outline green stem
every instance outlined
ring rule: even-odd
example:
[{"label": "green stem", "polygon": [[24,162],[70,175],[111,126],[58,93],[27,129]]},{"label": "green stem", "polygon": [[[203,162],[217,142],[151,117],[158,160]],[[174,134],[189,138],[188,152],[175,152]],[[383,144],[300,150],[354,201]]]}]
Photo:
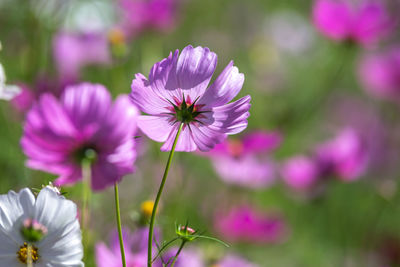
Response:
[{"label": "green stem", "polygon": [[148,246],[148,256],[147,265],[148,267],[152,267],[152,251],[153,237],[155,218],[156,213],[157,209],[160,199],[168,174],[174,153],[176,145],[184,124],[182,123],[181,123],[178,130],[168,158],[166,166],[162,180],[155,200],[150,221],[149,231]]},{"label": "green stem", "polygon": [[182,250],[186,242],[185,240],[182,240],[182,242],[177,252],[174,257],[170,267],[173,267],[175,263],[178,258],[178,257]]},{"label": "green stem", "polygon": [[87,226],[88,226],[89,216],[89,210],[88,212],[90,196],[91,180],[91,164],[89,160],[84,159],[82,162],[82,182],[83,180],[82,189],[82,214],[81,218],[82,226],[82,231],[84,234]]},{"label": "green stem", "polygon": [[161,247],[160,247],[158,252],[157,254],[152,261],[153,264],[154,262],[167,247],[174,242],[180,238],[178,237],[177,237],[173,239],[168,242]]},{"label": "green stem", "polygon": [[119,196],[118,186],[117,181],[114,186],[115,198],[116,215],[118,230],[119,240],[120,244],[121,256],[123,267],[126,267],[125,253],[124,249],[123,236],[122,234],[121,219],[120,213]]},{"label": "green stem", "polygon": [[88,228],[90,216],[89,217],[91,186],[91,161],[87,159],[83,159],[82,162],[82,199],[81,220],[82,238],[84,246],[85,253],[84,254],[84,260],[85,260],[87,253],[88,255],[87,250],[89,247],[89,239]]}]

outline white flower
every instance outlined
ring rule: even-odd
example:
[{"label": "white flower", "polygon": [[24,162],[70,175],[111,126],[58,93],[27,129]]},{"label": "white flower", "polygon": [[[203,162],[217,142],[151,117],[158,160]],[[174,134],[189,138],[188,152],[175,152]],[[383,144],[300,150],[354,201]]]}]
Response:
[{"label": "white flower", "polygon": [[21,92],[21,90],[18,86],[14,85],[6,85],[6,79],[5,72],[3,67],[0,62],[0,99],[9,100],[10,100]]},{"label": "white flower", "polygon": [[77,206],[72,202],[59,195],[51,189],[46,187],[42,189],[36,199],[32,192],[26,188],[17,193],[11,191],[5,195],[0,195],[0,267],[19,267],[27,266],[28,257],[26,251],[30,249],[31,262],[33,267],[81,267],[85,265],[82,263],[83,251],[80,226],[77,217]]}]

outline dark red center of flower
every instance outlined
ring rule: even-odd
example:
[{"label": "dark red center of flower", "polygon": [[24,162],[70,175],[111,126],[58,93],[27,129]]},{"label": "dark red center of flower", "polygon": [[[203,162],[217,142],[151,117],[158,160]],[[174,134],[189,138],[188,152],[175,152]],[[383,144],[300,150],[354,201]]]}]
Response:
[{"label": "dark red center of flower", "polygon": [[198,98],[194,101],[193,102],[189,95],[185,98],[184,94],[181,100],[176,97],[173,97],[174,102],[168,100],[172,106],[166,108],[172,112],[167,114],[174,116],[171,120],[172,121],[176,121],[188,124],[192,122],[199,122],[198,119],[202,117],[202,113],[207,112],[200,110],[206,105],[202,104],[198,105],[196,103],[198,99]]}]

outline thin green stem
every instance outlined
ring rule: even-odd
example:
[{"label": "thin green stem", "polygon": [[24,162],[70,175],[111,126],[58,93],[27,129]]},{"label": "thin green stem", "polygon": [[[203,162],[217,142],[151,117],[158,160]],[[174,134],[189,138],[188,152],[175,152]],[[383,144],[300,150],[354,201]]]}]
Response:
[{"label": "thin green stem", "polygon": [[82,229],[82,230],[84,234],[87,226],[88,226],[89,220],[89,210],[88,212],[89,207],[91,182],[91,162],[88,160],[84,159],[82,162],[82,182],[83,180],[82,189],[82,217],[81,215]]},{"label": "thin green stem", "polygon": [[179,127],[170,152],[167,162],[163,177],[156,197],[154,204],[150,221],[149,231],[148,244],[148,256],[147,265],[148,267],[152,267],[152,251],[153,237],[155,218],[157,209],[161,196],[169,171],[176,146],[179,136],[182,130],[184,124],[182,122]]},{"label": "thin green stem", "polygon": [[178,237],[177,237],[173,239],[168,242],[161,247],[159,247],[159,250],[157,254],[152,261],[153,264],[154,262],[167,247],[174,242],[180,238]]},{"label": "thin green stem", "polygon": [[184,241],[183,239],[182,242],[179,248],[174,257],[170,267],[173,267],[175,263],[178,258],[178,257],[181,252],[183,248],[186,243],[185,239]]},{"label": "thin green stem", "polygon": [[116,215],[118,230],[119,240],[120,244],[121,256],[123,267],[126,267],[125,253],[124,249],[124,245],[122,232],[121,219],[120,213],[119,196],[118,186],[117,181],[114,186],[115,198]]}]

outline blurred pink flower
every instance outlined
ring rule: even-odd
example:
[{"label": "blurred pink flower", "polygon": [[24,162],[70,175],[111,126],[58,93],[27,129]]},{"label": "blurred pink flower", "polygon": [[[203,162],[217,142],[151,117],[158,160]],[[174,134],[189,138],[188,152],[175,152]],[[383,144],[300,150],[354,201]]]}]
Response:
[{"label": "blurred pink flower", "polygon": [[288,233],[288,229],[283,219],[275,215],[266,214],[260,211],[258,211],[249,206],[244,205],[231,209],[228,214],[218,213],[214,219],[215,228],[223,237],[232,242],[242,242],[265,243],[275,243],[280,242],[285,239]]},{"label": "blurred pink flower", "polygon": [[288,159],[283,165],[281,170],[281,174],[283,178],[287,185],[296,190],[301,191],[306,191],[313,187],[318,181],[320,172],[319,167],[316,161],[311,158],[304,156],[295,156]]},{"label": "blurred pink flower", "polygon": [[223,181],[229,183],[252,188],[261,188],[270,185],[275,179],[275,167],[272,161],[267,158],[261,157],[265,154],[278,147],[282,138],[278,133],[274,132],[269,133],[261,131],[257,131],[246,135],[241,139],[227,139],[222,143],[216,145],[215,148],[204,155],[210,156],[213,166]]},{"label": "blurred pink flower", "polygon": [[111,58],[108,39],[104,33],[76,33],[60,32],[54,37],[53,44],[53,55],[60,77],[66,78],[74,80],[78,79],[82,67],[93,64],[107,64],[111,62]]},{"label": "blurred pink flower", "polygon": [[400,46],[397,46],[386,51],[372,55],[365,56],[361,61],[359,67],[359,77],[366,90],[373,95],[381,98],[400,102]]},{"label": "blurred pink flower", "polygon": [[[196,250],[189,248],[185,247],[181,252],[174,266],[177,267],[206,267],[206,265],[203,259],[201,254]],[[163,255],[164,262],[165,261],[166,262],[170,261],[172,264],[172,260],[176,254],[176,253],[178,249],[177,248],[173,248]],[[165,266],[170,267],[171,263]]]},{"label": "blurred pink flower", "polygon": [[[148,228],[144,227],[138,229],[132,233],[127,229],[123,229],[123,236],[126,262],[127,266],[138,267],[147,267],[147,250]],[[96,244],[95,251],[96,259],[96,263],[98,267],[122,267],[122,263],[118,233],[116,230],[112,233],[110,240],[110,247],[103,243]],[[158,267],[162,267],[161,262],[157,260],[152,266]],[[156,247],[153,251],[157,252]]]},{"label": "blurred pink flower", "polygon": [[162,31],[171,29],[176,19],[177,12],[176,9],[177,0],[120,0],[119,4],[121,15],[121,19],[119,27],[128,39],[134,37],[146,29],[154,29]]},{"label": "blurred pink flower", "polygon": [[119,96],[113,105],[110,93],[103,85],[84,83],[79,85],[67,87],[59,100],[51,94],[43,94],[36,105],[27,113],[21,145],[24,152],[28,157],[27,166],[59,175],[61,176],[55,181],[57,185],[73,184],[82,179],[82,160],[86,158],[86,153],[90,151],[96,154],[91,167],[91,185],[93,190],[100,190],[121,180],[123,175],[133,172],[133,163],[136,157],[134,138],[138,110],[130,102],[127,96]]},{"label": "blurred pink flower", "polygon": [[350,40],[363,45],[369,45],[375,43],[393,31],[394,27],[394,20],[387,11],[383,0],[361,0],[357,1],[343,0],[316,0],[313,7],[313,19],[316,26],[323,34],[332,39],[339,41],[346,41]]},{"label": "blurred pink flower", "polygon": [[132,84],[131,101],[147,114],[139,117],[138,126],[148,137],[158,142],[164,142],[161,151],[170,151],[180,124],[184,124],[183,129],[176,146],[176,151],[194,151],[198,149],[202,151],[208,151],[225,139],[227,135],[236,134],[244,130],[247,126],[247,119],[249,115],[250,103],[250,96],[245,96],[234,102],[228,103],[240,92],[245,78],[231,62],[228,65],[209,88],[207,87],[215,70],[218,56],[207,48],[199,47],[194,48],[189,45],[183,49],[180,55],[178,50],[153,66],[147,79],[143,74],[136,74]]},{"label": "blurred pink flower", "polygon": [[27,86],[29,85],[19,83],[18,85],[21,89],[21,93],[14,98],[10,101],[13,108],[19,113],[24,114],[40,99],[41,95],[47,93],[53,95],[58,99],[62,93],[67,86],[75,82],[65,77],[60,77],[60,79],[52,79],[46,75],[40,74],[33,86]]},{"label": "blurred pink flower", "polygon": [[284,181],[292,188],[299,191],[308,191],[314,188],[324,180],[333,176],[345,181],[352,181],[360,178],[366,172],[370,159],[370,154],[371,150],[366,141],[354,128],[347,127],[340,130],[334,138],[316,146],[315,150],[310,157],[304,156],[296,156],[288,159],[281,167],[281,174]]},{"label": "blurred pink flower", "polygon": [[236,255],[228,255],[224,257],[224,258],[214,265],[212,266],[223,267],[256,267],[259,266],[246,260]]},{"label": "blurred pink flower", "polygon": [[18,112],[24,114],[31,108],[35,100],[35,95],[33,91],[27,86],[24,84],[19,84],[20,89],[21,87],[21,92],[13,98],[10,102],[13,108]]},{"label": "blurred pink flower", "polygon": [[360,178],[365,171],[369,160],[367,149],[360,135],[353,129],[349,128],[345,128],[339,132],[339,134],[333,139],[319,146],[316,151],[319,162],[324,166],[328,166],[331,172],[344,181],[351,181]]}]

